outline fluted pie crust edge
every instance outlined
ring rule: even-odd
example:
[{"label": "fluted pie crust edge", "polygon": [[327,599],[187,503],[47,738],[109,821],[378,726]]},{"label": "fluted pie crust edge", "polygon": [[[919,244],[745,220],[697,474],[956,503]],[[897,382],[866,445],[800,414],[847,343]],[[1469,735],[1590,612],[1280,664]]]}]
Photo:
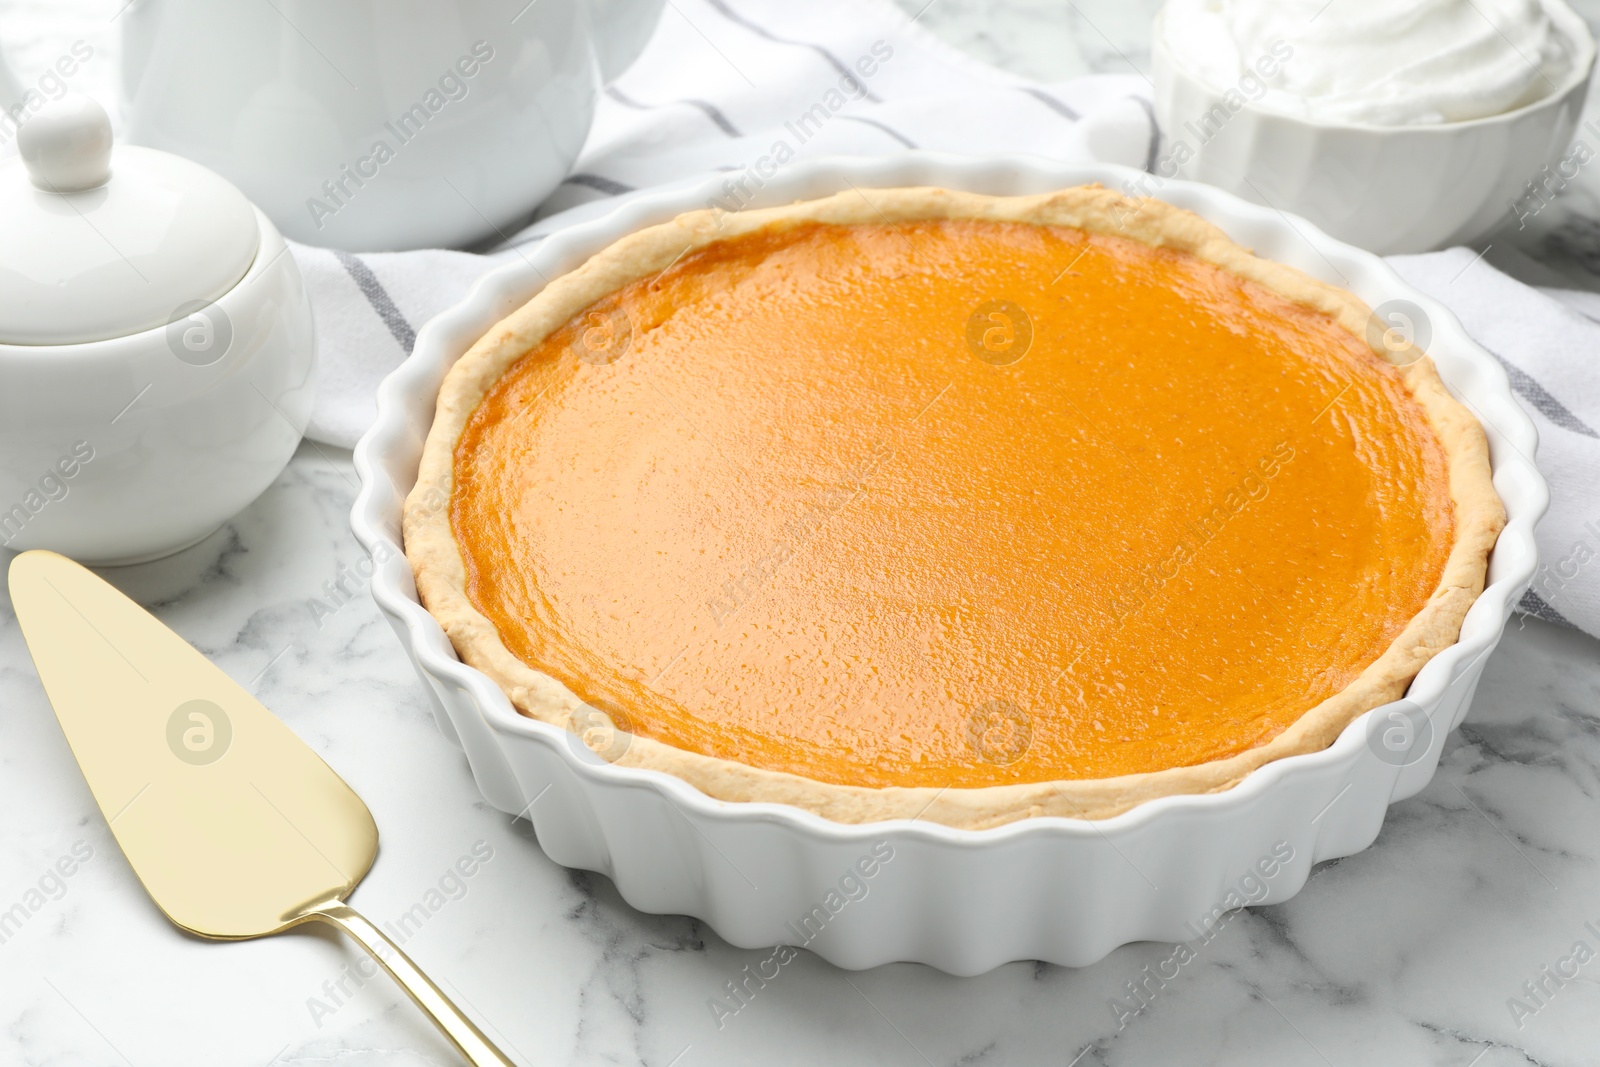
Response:
[{"label": "fluted pie crust edge", "polygon": [[[851,225],[931,219],[971,219],[1067,226],[1184,252],[1263,286],[1290,301],[1321,311],[1364,340],[1372,312],[1357,296],[1282,264],[1255,256],[1202,217],[1155,199],[1133,199],[1093,184],[1033,196],[997,197],[936,188],[875,189],[745,212],[695,211],[624,237],[550,284],[479,339],[456,363],[441,384],[434,420],[403,515],[404,544],[421,602],[445,630],[462,660],[495,680],[522,714],[569,731],[581,701],[564,684],[518,660],[466,594],[466,568],[449,519],[455,449],[468,420],[489,390],[517,360],[593,302],[643,277],[660,273],[692,249],[769,228],[807,222]],[[1447,457],[1449,490],[1455,513],[1455,540],[1434,594],[1385,652],[1346,688],[1316,705],[1270,742],[1230,757],[1192,766],[1110,778],[964,788],[901,787],[873,788],[832,784],[687,751],[635,734],[617,764],[666,772],[723,801],[785,803],[845,824],[914,817],[958,828],[981,829],[1041,815],[1097,819],[1111,817],[1160,796],[1224,791],[1267,762],[1326,748],[1355,717],[1399,698],[1427,660],[1457,640],[1464,615],[1484,587],[1488,558],[1506,517],[1492,484],[1486,437],[1474,416],[1448,393],[1431,359],[1422,355],[1401,368],[1402,380],[1423,411]]]}]

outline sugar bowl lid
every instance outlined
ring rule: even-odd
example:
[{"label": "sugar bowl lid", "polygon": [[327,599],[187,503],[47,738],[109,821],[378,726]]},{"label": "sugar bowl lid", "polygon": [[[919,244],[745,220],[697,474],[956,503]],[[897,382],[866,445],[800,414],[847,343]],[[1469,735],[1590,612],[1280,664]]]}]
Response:
[{"label": "sugar bowl lid", "polygon": [[17,135],[21,159],[0,165],[0,344],[43,346],[100,341],[162,326],[223,295],[245,275],[257,254],[260,231],[253,206],[237,188],[215,173],[181,157],[142,147],[114,145],[105,109],[89,97],[70,92],[22,123]]}]

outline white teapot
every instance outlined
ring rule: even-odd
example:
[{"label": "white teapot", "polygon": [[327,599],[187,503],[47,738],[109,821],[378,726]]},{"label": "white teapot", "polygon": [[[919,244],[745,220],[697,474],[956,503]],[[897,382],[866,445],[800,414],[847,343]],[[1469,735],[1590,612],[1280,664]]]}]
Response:
[{"label": "white teapot", "polygon": [[587,137],[600,87],[638,56],[658,18],[665,0],[302,0],[247,4],[199,0],[136,0],[120,19],[123,35],[122,112],[131,142],[161,148],[200,162],[235,182],[292,240],[355,251],[464,246],[510,233],[566,175]]},{"label": "white teapot", "polygon": [[310,414],[316,352],[310,305],[298,269],[278,231],[232,184],[195,163],[153,149],[113,145],[109,120],[98,102],[69,93],[32,116],[17,132],[21,158],[0,165],[0,544],[9,549],[49,548],[91,564],[132,563],[167,555],[202,539],[271,485],[296,448]]}]

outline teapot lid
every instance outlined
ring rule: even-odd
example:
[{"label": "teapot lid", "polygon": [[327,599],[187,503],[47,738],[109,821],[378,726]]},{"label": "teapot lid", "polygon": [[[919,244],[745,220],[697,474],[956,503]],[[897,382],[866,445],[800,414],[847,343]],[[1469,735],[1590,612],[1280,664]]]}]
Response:
[{"label": "teapot lid", "polygon": [[259,227],[253,206],[239,190],[217,174],[179,156],[136,146],[113,146],[109,120],[100,103],[71,92],[24,121],[16,135],[21,158],[0,166],[0,344],[57,345],[105,340],[163,326],[220,297],[239,282],[254,261],[259,243]]}]

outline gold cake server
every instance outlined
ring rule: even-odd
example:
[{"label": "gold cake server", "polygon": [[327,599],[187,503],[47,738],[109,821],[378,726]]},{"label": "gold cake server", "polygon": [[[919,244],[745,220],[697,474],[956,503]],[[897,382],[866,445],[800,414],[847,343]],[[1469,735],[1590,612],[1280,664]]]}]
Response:
[{"label": "gold cake server", "polygon": [[354,938],[391,974],[469,1063],[482,1067],[511,1067],[511,1062],[380,930],[344,901],[375,861],[378,828],[365,804],[320,757],[244,689],[136,603],[83,567],[50,551],[29,551],[14,558],[8,574],[12,602],[41,680],[83,774],[114,836],[151,898],[172,923],[203,938],[234,940],[275,934],[313,920],[329,924]]}]

